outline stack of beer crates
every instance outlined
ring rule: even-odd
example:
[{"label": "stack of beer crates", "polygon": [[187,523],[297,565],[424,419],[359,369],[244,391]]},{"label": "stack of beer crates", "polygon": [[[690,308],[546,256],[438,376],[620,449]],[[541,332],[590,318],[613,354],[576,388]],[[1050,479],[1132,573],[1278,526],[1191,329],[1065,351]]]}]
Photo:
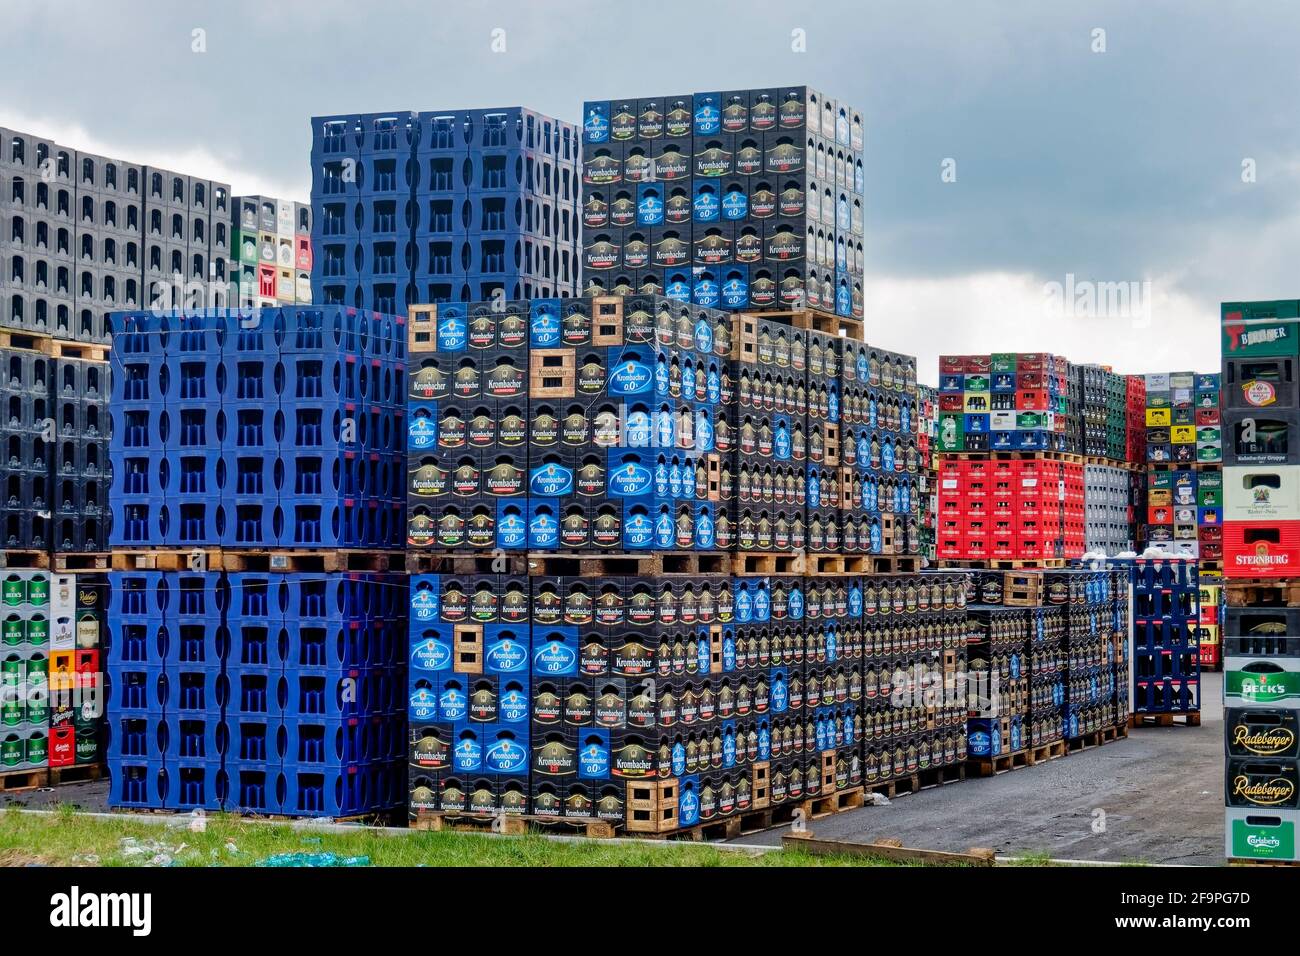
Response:
[{"label": "stack of beer crates", "polygon": [[[67,341],[34,331],[0,330],[0,398],[5,408],[0,430],[6,465],[0,508],[0,575],[4,580],[5,633],[0,645],[4,702],[0,725],[0,789],[16,789],[96,777],[99,769],[98,629],[87,626],[78,643],[76,633],[76,594],[82,594],[88,613],[103,614],[102,592],[107,526],[106,490],[110,475],[106,452],[108,388],[107,366],[101,345]],[[66,597],[56,609],[50,595]]]},{"label": "stack of beer crates", "polygon": [[1296,569],[1300,564],[1300,401],[1295,370],[1300,361],[1300,301],[1225,302],[1222,306],[1224,604],[1222,632],[1225,721],[1225,855],[1232,860],[1258,862],[1296,861],[1300,806],[1297,718],[1300,713],[1300,595]]},{"label": "stack of beer crates", "polygon": [[1129,411],[1130,391],[1128,377],[1114,373],[1109,367],[1093,365],[1078,366],[1082,392],[1083,451],[1085,456],[1086,544],[1088,552],[1112,555],[1133,549],[1135,531],[1134,488],[1133,472],[1139,468],[1129,456]]},{"label": "stack of beer crates", "polygon": [[[842,317],[809,312],[734,314],[664,296],[647,294],[423,306],[412,308],[409,377],[407,567],[413,574],[408,685],[409,810],[417,825],[439,826],[449,815],[482,821],[498,816],[548,824],[659,834],[817,803],[818,812],[861,804],[869,742],[875,785],[890,787],[961,764],[963,707],[927,703],[921,686],[906,725],[884,719],[896,672],[916,664],[955,676],[964,655],[960,576],[918,577],[922,492],[915,360],[830,331],[845,327]],[[879,712],[869,738],[864,728],[866,694]]]},{"label": "stack of beer crates", "polygon": [[971,622],[970,667],[974,678],[968,715],[969,754],[978,772],[986,775],[1033,764],[1124,736],[1128,712],[1128,632],[1130,611],[1127,567],[1119,570],[1087,564],[1066,569],[978,570],[968,572],[968,610]]},{"label": "stack of beer crates", "polygon": [[1145,527],[1139,537],[1139,544],[1157,547],[1173,555],[1200,560],[1202,571],[1220,571],[1223,551],[1222,530],[1222,475],[1223,447],[1221,435],[1218,374],[1179,372],[1146,375],[1145,382],[1146,460],[1148,499]]},{"label": "stack of beer crates", "polygon": [[1201,696],[1199,635],[1201,620],[1199,602],[1201,589],[1196,561],[1186,558],[1164,557],[1139,557],[1126,563],[1131,564],[1133,617],[1131,713],[1133,725],[1181,723],[1192,727],[1200,724]]},{"label": "stack of beer crates", "polygon": [[225,810],[283,816],[352,816],[384,812],[401,804],[407,595],[400,550],[404,493],[406,330],[403,320],[336,307],[113,314],[113,542],[108,659],[110,805],[131,809]]},{"label": "stack of beer crates", "polygon": [[953,684],[965,661],[964,583],[958,573],[891,576],[523,576],[452,573],[417,575],[412,584],[408,713],[410,721],[409,812],[417,826],[448,816],[528,816],[532,821],[661,835],[759,812],[781,812],[814,800],[823,810],[860,805],[863,786],[916,789],[922,776],[955,777],[965,755],[964,702],[936,696],[936,688]]}]

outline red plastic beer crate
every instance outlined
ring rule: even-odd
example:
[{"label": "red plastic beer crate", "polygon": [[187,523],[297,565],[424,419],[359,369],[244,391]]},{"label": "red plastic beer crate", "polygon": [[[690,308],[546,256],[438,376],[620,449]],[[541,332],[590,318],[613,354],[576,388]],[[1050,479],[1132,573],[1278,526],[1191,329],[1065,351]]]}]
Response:
[{"label": "red plastic beer crate", "polygon": [[1262,577],[1287,577],[1300,576],[1300,520],[1279,522],[1228,522],[1223,527],[1222,551],[1225,577],[1245,578]]}]

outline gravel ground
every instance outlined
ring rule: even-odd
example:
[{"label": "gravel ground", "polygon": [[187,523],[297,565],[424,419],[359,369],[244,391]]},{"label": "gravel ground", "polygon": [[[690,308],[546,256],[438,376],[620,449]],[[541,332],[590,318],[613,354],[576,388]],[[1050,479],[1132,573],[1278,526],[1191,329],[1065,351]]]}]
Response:
[{"label": "gravel ground", "polygon": [[[1006,855],[1045,854],[1058,859],[1209,865],[1223,864],[1221,673],[1204,675],[1202,726],[1130,729],[1128,738],[1058,760],[984,779],[969,778],[964,782],[901,797],[887,807],[867,807],[814,821],[810,828],[817,837],[863,842],[893,837],[908,846],[957,852],[984,846]],[[49,790],[0,794],[0,804],[45,807],[65,802],[88,810],[106,810],[107,780]],[[740,844],[777,845],[788,826],[737,839]]]},{"label": "gravel ground", "polygon": [[[886,807],[870,806],[813,821],[809,828],[817,837],[861,842],[894,837],[907,846],[954,852],[985,846],[1005,855],[1044,854],[1061,859],[1219,866],[1224,862],[1222,793],[1223,767],[1221,673],[1208,673],[1203,677],[1201,727],[1133,728],[1126,739],[1032,767],[903,796]],[[734,843],[778,844],[788,826],[740,838]]]}]

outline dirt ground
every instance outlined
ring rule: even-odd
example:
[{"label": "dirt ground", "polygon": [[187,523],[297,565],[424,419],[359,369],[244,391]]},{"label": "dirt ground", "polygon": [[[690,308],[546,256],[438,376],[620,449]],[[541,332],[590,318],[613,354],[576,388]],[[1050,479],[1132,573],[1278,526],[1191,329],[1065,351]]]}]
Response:
[{"label": "dirt ground", "polygon": [[[984,779],[974,779],[901,797],[885,808],[870,806],[812,821],[809,828],[817,837],[861,842],[894,837],[907,846],[956,852],[984,846],[1006,855],[1046,855],[1057,859],[1197,865],[1223,865],[1223,766],[1221,673],[1206,673],[1203,678],[1201,727],[1131,728],[1128,738],[1064,758]],[[788,826],[734,840],[742,844],[778,844]]]},{"label": "dirt ground", "polygon": [[[903,796],[886,807],[866,807],[813,821],[810,828],[817,837],[865,842],[892,837],[909,846],[958,852],[985,846],[1005,855],[1036,854],[1062,859],[1179,864],[1218,865],[1223,863],[1221,674],[1204,675],[1202,726],[1130,729],[1127,739],[1032,767]],[[88,810],[106,810],[107,781],[51,789],[0,794],[0,806],[16,804],[40,808],[66,802]],[[779,845],[785,827],[733,840],[740,844]]]}]

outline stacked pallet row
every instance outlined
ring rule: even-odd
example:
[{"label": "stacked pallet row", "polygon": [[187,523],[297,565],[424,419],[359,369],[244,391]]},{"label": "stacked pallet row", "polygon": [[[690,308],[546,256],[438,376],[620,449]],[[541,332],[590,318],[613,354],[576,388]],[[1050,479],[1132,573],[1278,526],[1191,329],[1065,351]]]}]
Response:
[{"label": "stacked pallet row", "polygon": [[4,332],[6,348],[0,348],[0,399],[5,406],[0,432],[6,468],[0,506],[0,576],[4,576],[4,633],[0,646],[3,681],[0,726],[0,787],[39,786],[49,781],[48,769],[59,769],[58,780],[74,779],[66,767],[85,767],[82,780],[99,770],[102,707],[99,691],[98,631],[88,625],[81,644],[74,639],[76,596],[82,595],[88,612],[103,614],[102,578],[81,569],[104,568],[109,519],[106,501],[110,472],[106,451],[108,431],[108,363],[74,356],[98,353],[98,349],[31,335]]},{"label": "stacked pallet row", "polygon": [[[731,546],[738,515],[722,470],[736,439],[735,405],[726,356],[730,354],[730,318],[719,312],[685,306],[678,315],[666,309],[667,299],[635,297],[417,307],[412,314],[407,542],[412,549],[538,551],[580,553],[725,550]],[[792,439],[787,428],[781,436],[787,461]],[[769,421],[764,441],[773,441]]]},{"label": "stacked pallet row", "polygon": [[1300,362],[1300,301],[1287,300],[1222,304],[1224,563],[1223,655],[1225,724],[1225,855],[1234,861],[1273,862],[1300,860],[1296,842],[1300,819],[1300,600],[1296,568],[1300,566],[1300,397],[1297,393],[1297,366]]},{"label": "stacked pallet row", "polygon": [[937,554],[939,561],[996,562],[1059,562],[1083,554],[1085,542],[1085,502],[1084,467],[1081,461],[1034,453],[1004,453],[1006,457],[941,455],[938,469]]},{"label": "stacked pallet row", "polygon": [[[845,339],[840,341],[842,348],[843,429],[840,453],[844,469],[841,485],[850,492],[842,497],[845,553],[917,555],[921,552],[921,518],[925,489],[924,460],[918,447],[921,422],[918,412],[915,359]],[[818,427],[810,408],[810,428],[815,452]],[[835,340],[822,342],[829,355]],[[810,342],[820,334],[809,331]]]},{"label": "stacked pallet row", "polygon": [[285,308],[250,312],[122,313],[114,317],[114,546],[108,663],[110,804],[135,809],[222,809],[290,816],[340,816],[383,811],[401,803],[406,578],[377,572],[400,563],[404,467],[406,331],[403,320],[340,309]]},{"label": "stacked pallet row", "polygon": [[847,571],[844,555],[914,556],[920,551],[920,493],[914,359],[758,315],[736,316],[654,295],[416,307],[412,320],[407,543],[420,555],[490,550],[617,555],[649,552],[775,556],[786,566],[755,566],[754,571],[793,571],[804,553],[817,556],[815,570]]},{"label": "stacked pallet row", "polygon": [[1082,455],[1082,382],[1075,367],[1062,356],[1039,353],[996,353],[992,355],[940,356],[938,451],[942,452],[1046,451]]},{"label": "stacked pallet row", "polygon": [[788,809],[814,799],[831,808],[859,803],[863,786],[915,786],[916,775],[959,766],[965,755],[964,704],[928,695],[924,679],[953,683],[964,664],[964,584],[959,575],[802,578],[795,576],[655,578],[452,574],[415,576],[412,586],[409,688],[411,818],[418,822],[444,814],[515,814],[575,824],[598,822],[633,833],[666,834],[755,812]]},{"label": "stacked pallet row", "polygon": [[969,752],[981,773],[990,774],[1065,755],[1073,749],[1113,739],[1127,723],[1127,635],[1129,607],[1126,571],[1079,569],[1025,571],[971,571],[968,576],[968,612],[971,622],[969,651],[973,682],[972,703],[968,724]]},{"label": "stacked pallet row", "polygon": [[940,356],[936,554],[939,560],[981,563],[991,561],[1060,561],[1083,553],[1086,535],[1085,490],[1082,451],[1082,381],[1074,367],[1060,355],[999,353],[992,355]]}]

